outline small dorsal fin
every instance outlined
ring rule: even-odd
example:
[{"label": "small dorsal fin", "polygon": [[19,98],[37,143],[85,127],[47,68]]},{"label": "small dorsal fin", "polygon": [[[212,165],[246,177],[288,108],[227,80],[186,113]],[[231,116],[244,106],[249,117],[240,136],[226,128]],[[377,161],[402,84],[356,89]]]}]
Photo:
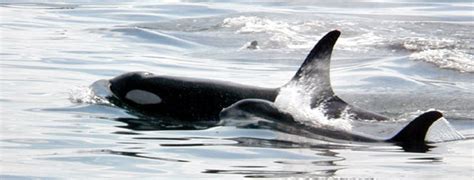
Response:
[{"label": "small dorsal fin", "polygon": [[423,144],[425,141],[426,134],[430,127],[436,120],[440,119],[443,115],[441,112],[437,111],[429,111],[419,116],[412,121],[399,132],[395,136],[388,140],[390,142],[395,142],[407,144]]},{"label": "small dorsal fin", "polygon": [[310,52],[303,63],[294,76],[285,86],[292,86],[296,85],[304,89],[312,99],[312,105],[318,104],[322,101],[334,96],[330,81],[330,61],[333,48],[337,40],[341,33],[337,30],[333,30],[325,35],[314,47]]}]

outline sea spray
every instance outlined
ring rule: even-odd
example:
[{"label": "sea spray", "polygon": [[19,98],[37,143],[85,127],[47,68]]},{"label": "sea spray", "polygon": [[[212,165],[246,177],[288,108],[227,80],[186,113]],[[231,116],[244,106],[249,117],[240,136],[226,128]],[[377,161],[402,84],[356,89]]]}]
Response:
[{"label": "sea spray", "polygon": [[314,108],[311,108],[311,98],[308,94],[307,91],[299,86],[290,85],[284,87],[280,89],[280,93],[277,97],[275,101],[275,105],[280,109],[285,112],[292,114],[295,120],[304,123],[314,126],[319,127],[327,127],[339,129],[347,131],[351,130],[352,126],[350,116],[348,113],[344,113],[345,115],[340,118],[328,118],[325,114],[325,106],[323,102],[318,106]]},{"label": "sea spray", "polygon": [[113,95],[112,94],[109,89],[109,85],[107,80],[100,80],[95,82],[91,85],[89,87],[85,86],[79,86],[74,88],[70,90],[69,95],[69,100],[74,103],[100,104],[105,104],[112,105],[107,99],[106,97]]}]

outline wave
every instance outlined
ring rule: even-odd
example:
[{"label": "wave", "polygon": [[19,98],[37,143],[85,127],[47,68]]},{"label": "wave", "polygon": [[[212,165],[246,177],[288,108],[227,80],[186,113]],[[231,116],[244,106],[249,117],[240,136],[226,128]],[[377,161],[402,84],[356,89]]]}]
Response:
[{"label": "wave", "polygon": [[319,26],[316,22],[309,23],[303,22],[299,22],[289,23],[284,21],[274,20],[267,18],[255,16],[240,16],[238,17],[233,17],[225,18],[220,25],[221,28],[225,28],[230,29],[235,31],[235,34],[264,34],[268,36],[268,40],[262,43],[261,47],[267,49],[293,48],[297,48],[306,47],[314,42],[308,42],[308,39],[317,39],[314,37],[309,38],[307,33],[304,32],[310,29],[314,29],[314,27]]},{"label": "wave", "polygon": [[[388,54],[408,52],[409,59],[423,61],[434,64],[441,68],[452,69],[462,72],[474,72],[474,59],[472,42],[468,39],[462,39],[467,35],[463,28],[459,26],[460,32],[451,36],[448,34],[424,34],[416,33],[422,29],[412,29],[404,28],[405,24],[413,26],[413,23],[407,22],[396,23],[385,28],[381,27],[377,31],[368,29],[364,24],[368,22],[351,23],[347,21],[339,21],[329,22],[325,20],[316,20],[289,22],[281,20],[274,20],[264,17],[252,16],[226,17],[222,22],[220,27],[232,29],[237,34],[265,34],[269,36],[267,42],[262,42],[258,45],[263,49],[294,48],[306,48],[312,45],[314,39],[317,39],[313,32],[324,32],[329,30],[333,27],[344,27],[343,32],[346,35],[340,39],[336,48],[356,53],[370,53],[376,55],[383,56]],[[393,26],[402,26],[401,31],[405,31],[405,33],[396,34],[396,31],[391,30]],[[440,29],[439,31],[445,33],[446,30]],[[435,25],[440,23],[432,23],[430,27]]]},{"label": "wave", "polygon": [[88,87],[81,86],[70,90],[69,95],[69,100],[74,103],[83,104],[81,103],[88,104],[94,104],[113,105],[107,99],[107,97],[112,95],[112,91],[111,93],[109,89],[109,84],[108,80],[98,80]]},{"label": "wave", "polygon": [[119,27],[121,28],[117,28],[110,30],[113,32],[119,32],[124,34],[128,36],[136,37],[137,38],[141,41],[152,42],[153,44],[157,44],[161,46],[166,49],[176,50],[189,49],[193,49],[202,46],[198,43],[179,38],[170,34],[169,34],[155,30],[148,29],[137,27]]},{"label": "wave", "polygon": [[474,47],[471,47],[471,43],[467,41],[451,39],[443,38],[408,38],[403,41],[403,47],[407,50],[412,51],[409,58],[413,60],[419,60],[431,63],[436,65],[441,68],[453,69],[458,70],[462,72],[467,72],[474,73],[474,54],[472,54]]}]

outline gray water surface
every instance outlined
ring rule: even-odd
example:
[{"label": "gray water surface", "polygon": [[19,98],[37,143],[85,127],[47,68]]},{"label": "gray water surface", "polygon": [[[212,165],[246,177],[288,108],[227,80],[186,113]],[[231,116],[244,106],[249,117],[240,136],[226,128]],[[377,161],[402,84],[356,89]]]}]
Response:
[{"label": "gray water surface", "polygon": [[[17,1],[1,1],[0,6],[0,128],[0,179],[77,179],[85,177],[98,178],[160,178],[164,179],[274,177],[409,179],[473,179],[474,95],[474,56],[473,5],[471,1],[266,1],[258,3],[245,1],[174,1],[158,3],[151,1],[100,1],[69,1],[43,1],[36,3]],[[360,125],[352,125],[352,131],[377,136],[389,137],[404,125],[414,114],[431,109],[441,110],[453,127],[467,139],[460,140],[443,139],[443,131],[434,131],[428,136],[437,140],[426,153],[404,152],[401,147],[390,144],[335,142],[306,138],[270,130],[237,128],[232,126],[194,129],[162,128],[158,122],[143,120],[124,110],[93,98],[89,85],[100,79],[109,79],[126,72],[135,71],[147,71],[157,74],[215,79],[267,87],[278,87],[287,82],[298,68],[310,49],[324,33],[337,28],[342,32],[332,56],[331,78],[335,92],[350,103],[394,118],[391,122],[376,124],[370,122]],[[253,41],[259,42],[256,49],[245,48]]]}]

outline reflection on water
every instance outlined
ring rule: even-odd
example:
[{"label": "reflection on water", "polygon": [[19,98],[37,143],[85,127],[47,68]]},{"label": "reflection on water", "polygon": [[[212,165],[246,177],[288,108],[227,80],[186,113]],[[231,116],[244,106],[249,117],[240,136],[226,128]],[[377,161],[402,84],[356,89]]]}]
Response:
[{"label": "reflection on water", "polygon": [[124,126],[116,126],[118,127],[125,128],[137,131],[143,131],[164,130],[197,130],[204,129],[215,126],[218,122],[194,122],[174,120],[165,120],[153,118],[144,119],[132,118],[117,118],[116,121],[122,122],[127,124]]},{"label": "reflection on water", "polygon": [[310,172],[298,171],[276,171],[254,170],[207,170],[202,173],[223,174],[234,174],[245,175],[242,177],[251,178],[274,178],[295,177],[301,176],[306,177],[329,177],[334,175],[337,170],[322,170]]},{"label": "reflection on water", "polygon": [[[201,130],[211,128],[217,126],[220,122],[196,122],[173,120],[146,119],[128,118],[118,118],[117,121],[125,123],[127,124],[124,126],[117,126],[117,127],[129,129],[134,131],[138,131],[137,133],[133,132],[115,132],[118,134],[140,134],[139,131],[152,131],[175,130]],[[267,147],[282,148],[298,146],[299,147],[317,147],[326,149],[327,148],[336,148],[338,147],[349,148],[343,145],[312,144],[301,144],[297,142],[251,138],[232,138],[231,140],[236,141],[238,146],[261,147]],[[268,128],[275,131],[280,131],[283,133],[290,133],[299,136],[310,138],[321,138],[322,141],[327,141],[332,138],[329,138],[332,131],[324,131],[320,132],[318,131],[323,129],[313,128],[312,134],[308,134],[308,131],[303,132],[304,127],[301,128],[301,133],[297,128],[296,130],[288,129],[284,130],[276,127],[281,126],[285,126],[276,122],[275,122],[270,125],[264,122],[260,122],[258,126],[248,126],[245,128],[259,129],[264,128]],[[409,142],[405,143],[399,143],[394,143],[394,145],[400,146],[405,152],[427,152],[431,148],[436,147],[425,143],[413,143]],[[161,146],[204,146],[209,144],[197,143],[199,144],[161,144]],[[176,138],[165,138],[169,140],[186,140],[188,139]],[[150,137],[145,139],[164,139],[159,137],[155,138]],[[293,122],[295,126],[299,123]],[[340,142],[344,142],[344,140],[337,140]],[[135,138],[139,140],[144,138]]]},{"label": "reflection on water", "polygon": [[164,161],[181,162],[189,162],[185,160],[182,160],[174,159],[155,157],[145,155],[145,153],[134,152],[118,151],[111,150],[105,149],[101,149],[101,150],[90,152],[80,152],[83,153],[102,154],[107,154],[123,156],[128,157],[139,158],[143,158],[147,159]]}]

